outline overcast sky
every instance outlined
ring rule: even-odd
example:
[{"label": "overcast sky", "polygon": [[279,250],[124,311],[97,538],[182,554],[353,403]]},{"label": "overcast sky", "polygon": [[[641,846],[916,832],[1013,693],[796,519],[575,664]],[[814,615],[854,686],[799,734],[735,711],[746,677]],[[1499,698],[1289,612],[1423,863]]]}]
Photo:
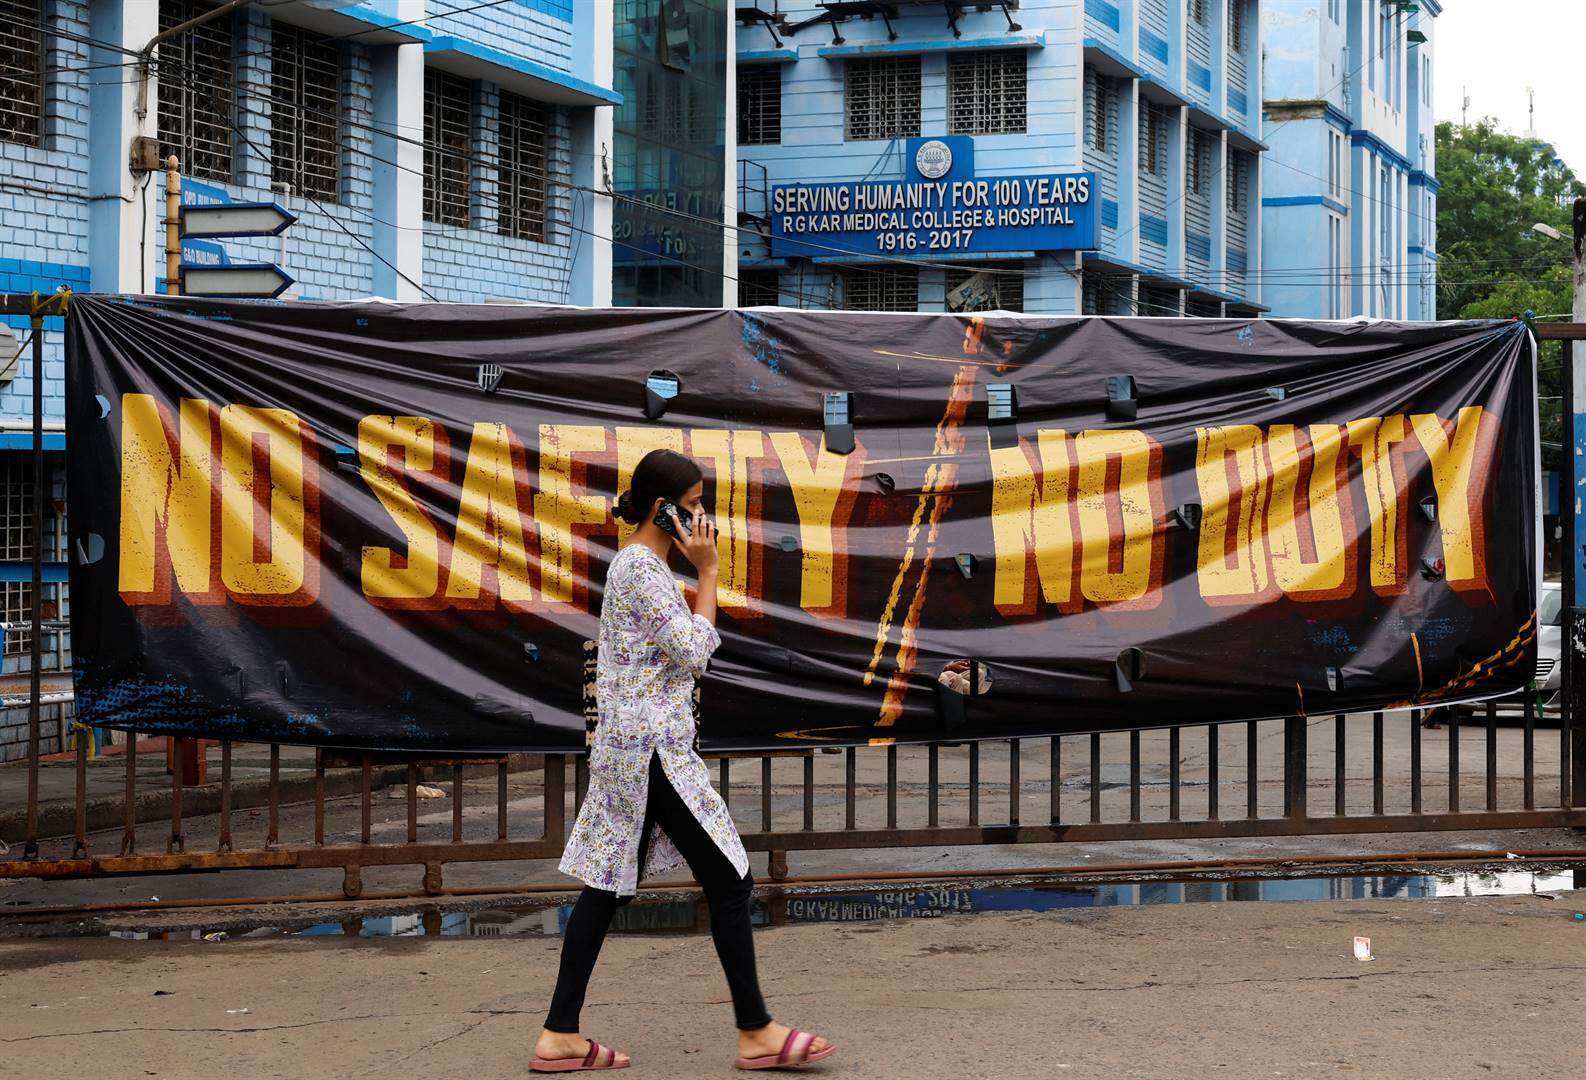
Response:
[{"label": "overcast sky", "polygon": [[1550,142],[1577,176],[1586,176],[1586,56],[1580,48],[1586,40],[1586,0],[1444,0],[1444,13],[1435,20],[1434,108],[1437,119],[1459,122],[1464,94],[1470,96],[1469,119],[1494,116],[1502,128],[1518,135],[1527,131],[1527,85],[1535,89],[1535,126],[1537,135]]}]

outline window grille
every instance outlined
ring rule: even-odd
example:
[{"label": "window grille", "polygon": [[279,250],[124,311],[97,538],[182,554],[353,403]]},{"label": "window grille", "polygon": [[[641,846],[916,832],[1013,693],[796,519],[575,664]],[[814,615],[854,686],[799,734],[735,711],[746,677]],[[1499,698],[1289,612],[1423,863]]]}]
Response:
[{"label": "window grille", "polygon": [[1201,129],[1191,127],[1189,131],[1190,140],[1187,165],[1189,189],[1195,194],[1203,194],[1206,177],[1207,137]]},{"label": "window grille", "polygon": [[542,241],[547,237],[547,173],[549,165],[547,150],[550,113],[544,106],[520,95],[502,91],[500,95],[500,113],[498,195],[499,201],[498,232],[521,239]]},{"label": "window grille", "polygon": [[1231,152],[1229,156],[1229,175],[1227,187],[1227,210],[1230,215],[1238,216],[1244,214],[1248,203],[1249,163],[1242,154],[1235,154]]},{"label": "window grille", "polygon": [[[33,535],[31,527],[33,479],[30,457],[25,454],[6,454],[0,457],[0,559],[16,562],[32,559]],[[4,654],[8,656],[26,653],[30,647],[31,581],[0,583],[0,620],[5,623]]]},{"label": "window grille", "polygon": [[1141,284],[1138,291],[1137,314],[1144,316],[1175,317],[1180,314],[1179,297],[1178,290],[1168,287]]},{"label": "window grille", "polygon": [[[230,18],[221,18],[192,29],[157,46],[159,59],[166,62],[158,74],[158,126],[162,157],[177,155],[183,175],[225,181],[233,179],[233,104],[234,100],[233,29]],[[164,32],[211,9],[195,0],[161,0],[159,26]]]},{"label": "window grille", "polygon": [[424,219],[433,222],[468,228],[470,222],[472,86],[468,80],[433,70],[425,70],[424,153]]},{"label": "window grille", "polygon": [[1206,25],[1207,20],[1205,0],[1189,0],[1189,8],[1191,19],[1198,25]]},{"label": "window grille", "polygon": [[741,65],[738,70],[738,144],[743,145],[763,145],[780,143],[781,129],[781,66],[776,64]]},{"label": "window grille", "polygon": [[1162,175],[1165,162],[1166,118],[1163,108],[1153,103],[1146,103],[1142,111],[1142,129],[1139,150],[1139,168],[1152,175]]},{"label": "window grille", "polygon": [[1001,262],[947,268],[945,276],[946,291],[948,295],[977,273],[985,273],[985,296],[973,299],[962,307],[950,307],[950,310],[965,312],[984,311],[1023,311],[1025,274],[1022,264]]},{"label": "window grille", "polygon": [[1242,52],[1244,48],[1244,12],[1242,0],[1230,0],[1228,11],[1228,35],[1230,51],[1237,54]]},{"label": "window grille", "polygon": [[847,61],[845,67],[845,139],[855,141],[919,136],[920,132],[920,62],[918,56],[896,59]]},{"label": "window grille", "polygon": [[43,0],[0,0],[0,141],[36,146],[40,144],[44,103],[44,36],[45,14]]},{"label": "window grille", "polygon": [[775,269],[749,269],[738,271],[738,302],[740,307],[769,306],[780,306],[779,271]]},{"label": "window grille", "polygon": [[916,311],[918,307],[918,270],[912,267],[890,266],[878,266],[843,270],[841,274],[843,287],[842,308],[848,310],[881,311]]},{"label": "window grille", "polygon": [[286,185],[290,191],[333,202],[339,197],[341,146],[340,110],[342,58],[339,47],[328,38],[280,22],[272,25],[271,121],[272,127],[272,181],[277,185]]},{"label": "window grille", "polygon": [[975,51],[948,57],[948,93],[949,133],[954,134],[996,134],[1025,132],[1027,99],[1026,56],[1023,50]]},{"label": "window grille", "polygon": [[1087,70],[1086,79],[1085,123],[1088,144],[1098,152],[1109,153],[1113,151],[1114,137],[1111,129],[1115,112],[1116,91],[1111,81],[1093,70]]}]

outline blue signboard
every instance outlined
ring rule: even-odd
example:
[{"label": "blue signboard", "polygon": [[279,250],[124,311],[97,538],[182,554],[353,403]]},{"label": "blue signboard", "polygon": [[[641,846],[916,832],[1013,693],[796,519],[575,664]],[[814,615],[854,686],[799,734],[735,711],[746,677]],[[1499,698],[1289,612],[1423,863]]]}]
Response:
[{"label": "blue signboard", "polygon": [[1098,193],[1094,173],[1032,173],[1016,176],[976,176],[974,165],[974,140],[966,135],[908,139],[904,179],[777,185],[771,191],[771,256],[776,257],[841,257],[845,255],[932,258],[951,254],[1095,249]]},{"label": "blue signboard", "polygon": [[[211,240],[202,240],[183,237],[181,241],[182,262],[196,265],[223,266],[232,264],[228,252],[221,244]],[[189,178],[182,177],[182,204],[192,206],[230,205],[234,201],[224,187]]]}]

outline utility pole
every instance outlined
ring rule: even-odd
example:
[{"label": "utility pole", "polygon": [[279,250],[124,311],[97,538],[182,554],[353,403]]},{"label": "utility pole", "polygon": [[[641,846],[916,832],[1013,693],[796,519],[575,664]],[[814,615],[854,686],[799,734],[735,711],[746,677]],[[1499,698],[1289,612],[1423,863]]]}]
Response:
[{"label": "utility pole", "polygon": [[[1572,431],[1565,444],[1571,448],[1568,465],[1561,478],[1569,483],[1562,511],[1570,516],[1568,561],[1574,593],[1565,597],[1570,612],[1561,629],[1567,630],[1564,659],[1569,666],[1565,669],[1571,755],[1571,806],[1586,807],[1586,571],[1586,560],[1583,556],[1582,540],[1586,535],[1582,511],[1583,451],[1586,447],[1586,379],[1586,340],[1561,341],[1562,347],[1572,352],[1565,358],[1568,375],[1566,390],[1570,395]],[[1572,320],[1577,324],[1586,323],[1586,198],[1577,198],[1573,205],[1572,228],[1573,280]],[[1576,887],[1586,886],[1585,871],[1576,870]]]}]

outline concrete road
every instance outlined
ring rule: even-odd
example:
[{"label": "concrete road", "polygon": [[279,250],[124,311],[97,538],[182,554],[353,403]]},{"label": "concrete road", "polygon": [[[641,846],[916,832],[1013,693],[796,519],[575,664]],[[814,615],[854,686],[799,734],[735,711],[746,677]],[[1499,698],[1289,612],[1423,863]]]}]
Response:
[{"label": "concrete road", "polygon": [[[1221,904],[945,917],[884,923],[806,924],[757,931],[761,972],[775,1016],[834,1038],[841,1052],[810,1075],[885,1078],[1218,1077],[1544,1078],[1581,1076],[1580,995],[1586,967],[1586,891],[1539,897]],[[62,939],[0,942],[0,1055],[5,1075],[45,1080],[86,1077],[236,1078],[468,1077],[475,1080],[522,1076],[528,1044],[541,1022],[560,942],[527,938],[287,939],[176,942]],[[724,985],[707,937],[617,935],[609,938],[584,1014],[585,1030],[634,1054],[633,1076],[678,1079],[731,1076],[732,1033]],[[1354,936],[1370,936],[1375,961],[1353,959]]]}]

